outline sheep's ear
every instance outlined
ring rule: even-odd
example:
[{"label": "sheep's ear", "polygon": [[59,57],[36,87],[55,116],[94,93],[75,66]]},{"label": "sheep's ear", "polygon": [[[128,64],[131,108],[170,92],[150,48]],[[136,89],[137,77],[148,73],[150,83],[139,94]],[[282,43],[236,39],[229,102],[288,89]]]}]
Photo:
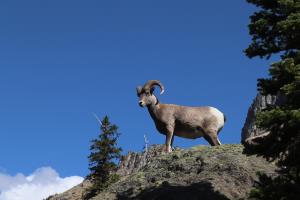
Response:
[{"label": "sheep's ear", "polygon": [[143,87],[139,86],[136,88],[137,96],[139,96],[142,90],[142,88]]},{"label": "sheep's ear", "polygon": [[152,87],[150,90],[150,92],[152,95],[155,89],[155,87]]}]

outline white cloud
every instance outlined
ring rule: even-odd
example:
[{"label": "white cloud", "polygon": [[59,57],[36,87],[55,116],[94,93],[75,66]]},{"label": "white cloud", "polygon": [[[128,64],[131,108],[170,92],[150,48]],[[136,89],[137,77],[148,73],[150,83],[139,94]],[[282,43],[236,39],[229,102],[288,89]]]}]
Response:
[{"label": "white cloud", "polygon": [[62,178],[59,175],[55,170],[50,167],[44,167],[38,169],[30,175],[26,176],[20,173],[14,176],[9,175],[0,173],[0,200],[41,200],[46,198],[51,195],[63,192],[82,182],[83,178],[78,176],[74,176]]}]

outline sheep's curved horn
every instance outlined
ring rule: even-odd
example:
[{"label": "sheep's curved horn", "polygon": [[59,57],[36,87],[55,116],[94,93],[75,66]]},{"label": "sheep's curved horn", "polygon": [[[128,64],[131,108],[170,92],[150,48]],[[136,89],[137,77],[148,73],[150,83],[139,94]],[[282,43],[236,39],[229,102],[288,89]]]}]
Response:
[{"label": "sheep's curved horn", "polygon": [[142,89],[141,85],[140,87],[139,85],[136,89],[137,94],[139,95],[141,93]]},{"label": "sheep's curved horn", "polygon": [[161,91],[160,94],[163,94],[164,92],[164,87],[160,81],[156,80],[149,80],[144,86],[143,88],[146,90],[149,90],[156,85],[159,86]]}]

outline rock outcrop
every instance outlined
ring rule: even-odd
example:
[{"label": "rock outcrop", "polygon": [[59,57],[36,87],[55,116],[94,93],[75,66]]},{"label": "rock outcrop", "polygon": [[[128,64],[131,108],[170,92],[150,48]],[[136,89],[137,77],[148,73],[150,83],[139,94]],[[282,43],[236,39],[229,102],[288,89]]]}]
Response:
[{"label": "rock outcrop", "polygon": [[[118,173],[122,175],[120,180],[109,187],[108,189],[92,199],[94,200],[137,199],[151,200],[160,199],[168,200],[173,199],[183,199],[187,200],[192,199],[214,200],[237,199],[246,197],[254,183],[258,179],[257,174],[258,171],[270,174],[274,173],[275,165],[266,161],[262,158],[254,156],[248,156],[242,153],[243,149],[243,145],[222,145],[217,147],[203,146],[197,146],[186,150],[178,149],[169,154],[161,153],[161,146],[155,146],[148,151],[140,154],[134,153],[130,153],[122,159]],[[75,190],[81,190],[81,194],[85,187],[76,187],[62,194],[53,196],[48,200],[82,200],[78,195],[80,192]],[[70,194],[78,194],[75,196],[70,196]]]},{"label": "rock outcrop", "polygon": [[133,152],[128,152],[128,154],[122,158],[119,164],[119,167],[117,171],[117,174],[124,176],[128,175],[134,172],[136,172],[146,165],[152,159],[163,153],[163,146],[161,145],[152,145],[150,149],[141,153]]},{"label": "rock outcrop", "polygon": [[246,152],[251,152],[264,151],[268,149],[271,144],[272,146],[272,135],[266,130],[257,127],[255,123],[255,119],[258,112],[268,107],[269,106],[279,106],[285,103],[286,99],[284,95],[279,94],[275,95],[270,95],[264,96],[260,94],[258,94],[250,107],[248,111],[247,117],[243,128],[242,130],[241,139],[242,144],[244,144]]},{"label": "rock outcrop", "polygon": [[277,103],[277,99],[279,99],[275,96],[271,96],[271,95],[264,96],[260,94],[258,94],[251,105],[248,111],[247,115],[243,128],[242,127],[241,142],[243,143],[249,138],[250,138],[265,134],[268,132],[264,130],[259,128],[255,125],[255,119],[257,112],[258,112],[267,107],[267,105],[274,105]]}]

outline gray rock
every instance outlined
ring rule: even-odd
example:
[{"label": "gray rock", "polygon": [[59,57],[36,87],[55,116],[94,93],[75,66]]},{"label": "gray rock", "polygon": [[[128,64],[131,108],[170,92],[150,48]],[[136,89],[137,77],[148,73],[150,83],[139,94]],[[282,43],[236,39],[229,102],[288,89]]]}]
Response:
[{"label": "gray rock", "polygon": [[122,176],[131,174],[132,173],[137,171],[143,167],[148,164],[151,159],[163,153],[163,145],[152,145],[148,150],[141,153],[132,152],[128,152],[128,154],[122,158],[119,164],[119,167],[116,173]]},{"label": "gray rock", "polygon": [[244,125],[242,129],[241,138],[241,142],[243,143],[249,138],[250,138],[261,135],[264,135],[268,132],[264,130],[259,128],[255,125],[255,119],[257,112],[258,112],[267,107],[267,105],[274,105],[279,103],[278,100],[279,98],[276,96],[272,96],[270,95],[264,96],[260,94],[258,94],[251,105],[248,111],[248,112]]}]

